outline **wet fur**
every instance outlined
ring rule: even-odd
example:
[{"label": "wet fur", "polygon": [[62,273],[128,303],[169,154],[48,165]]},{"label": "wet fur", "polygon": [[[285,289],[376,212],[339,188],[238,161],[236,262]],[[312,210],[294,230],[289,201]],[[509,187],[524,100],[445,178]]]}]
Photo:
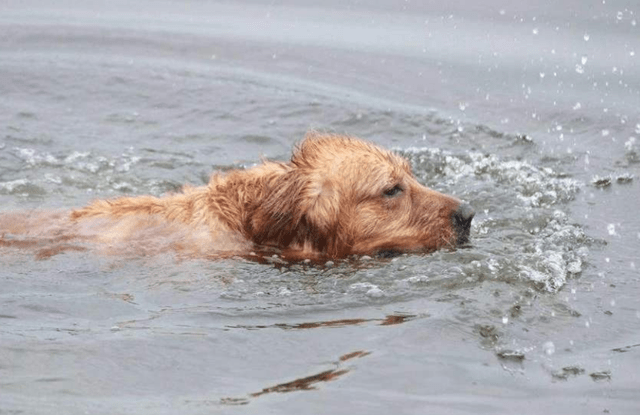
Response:
[{"label": "wet fur", "polygon": [[[350,137],[310,133],[296,148],[289,163],[266,161],[254,168],[213,175],[208,185],[200,187],[185,187],[182,193],[162,197],[144,196],[99,200],[71,213],[53,234],[57,237],[71,234],[94,238],[111,246],[138,240],[137,247],[143,246],[145,241],[158,244],[158,237],[181,233],[166,244],[174,249],[196,253],[227,252],[246,253],[257,246],[277,247],[288,257],[343,257],[353,254],[370,254],[393,251],[431,250],[455,244],[456,237],[451,220],[452,214],[460,204],[459,200],[424,187],[416,181],[406,160],[395,154],[366,141]],[[0,234],[6,232],[0,219]]]}]

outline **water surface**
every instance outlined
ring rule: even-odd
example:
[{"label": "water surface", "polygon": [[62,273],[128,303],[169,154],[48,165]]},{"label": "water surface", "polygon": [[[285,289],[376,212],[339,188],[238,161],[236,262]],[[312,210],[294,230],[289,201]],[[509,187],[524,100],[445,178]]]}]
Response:
[{"label": "water surface", "polygon": [[640,84],[637,5],[629,1],[547,3],[489,1],[477,6],[455,0],[441,6],[388,1],[307,3],[301,2],[83,2],[71,0],[59,3],[5,1],[0,10],[0,210],[71,209],[94,199],[130,194],[164,194],[186,183],[204,185],[212,171],[253,166],[263,157],[286,160],[293,144],[311,129],[362,136],[407,156],[421,183],[470,202],[476,210],[470,248],[388,259],[352,258],[326,266],[280,263],[279,259],[186,260],[170,255],[120,257],[75,250],[38,261],[30,250],[0,247],[0,413],[346,413],[635,413],[639,411],[640,323],[638,256],[640,249],[639,193]]}]

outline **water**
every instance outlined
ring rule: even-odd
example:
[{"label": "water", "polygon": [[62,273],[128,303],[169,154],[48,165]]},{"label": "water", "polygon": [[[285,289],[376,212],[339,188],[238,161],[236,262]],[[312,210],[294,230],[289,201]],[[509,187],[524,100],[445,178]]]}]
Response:
[{"label": "water", "polygon": [[0,246],[0,413],[357,413],[637,413],[640,363],[639,202],[640,73],[637,62],[637,6],[632,2],[565,2],[537,7],[524,2],[449,2],[442,6],[397,2],[270,3],[256,0],[239,3],[189,2],[5,2],[0,8],[0,207],[3,213],[36,209],[64,211],[94,199],[129,194],[162,194],[188,183],[203,185],[212,171],[253,166],[263,157],[286,160],[292,145],[311,129],[353,134],[393,148],[411,160],[417,178],[426,185],[470,202],[476,210],[470,248],[387,259],[353,258],[325,266],[281,263],[278,258],[186,259],[168,255],[111,255],[73,250],[39,261],[32,250]]}]

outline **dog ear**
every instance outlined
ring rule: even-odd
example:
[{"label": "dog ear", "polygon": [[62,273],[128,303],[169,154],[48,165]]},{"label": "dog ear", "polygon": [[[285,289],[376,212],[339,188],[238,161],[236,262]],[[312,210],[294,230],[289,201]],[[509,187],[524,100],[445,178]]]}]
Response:
[{"label": "dog ear", "polygon": [[289,245],[294,240],[302,218],[299,211],[300,201],[300,196],[304,188],[304,184],[296,175],[289,171],[271,178],[264,183],[265,188],[261,200],[257,200],[248,220],[251,237],[257,244],[264,244]]},{"label": "dog ear", "polygon": [[328,158],[323,154],[335,144],[331,136],[312,131],[306,134],[304,140],[297,145],[291,159],[291,164],[304,183],[299,200],[299,207],[306,219],[310,223],[321,233],[335,233],[339,216],[341,191],[336,187],[340,184],[330,178],[331,174],[327,169],[331,164],[321,160]]},{"label": "dog ear", "polygon": [[332,187],[330,182],[326,180],[318,184],[319,178],[314,176],[304,169],[294,167],[289,171],[281,174],[267,182],[263,198],[254,208],[250,219],[250,235],[254,242],[261,244],[274,245],[285,247],[292,245],[298,245],[302,247],[311,246],[314,250],[332,255],[336,249],[336,242],[340,240],[340,233],[338,227],[339,219],[339,193]]}]

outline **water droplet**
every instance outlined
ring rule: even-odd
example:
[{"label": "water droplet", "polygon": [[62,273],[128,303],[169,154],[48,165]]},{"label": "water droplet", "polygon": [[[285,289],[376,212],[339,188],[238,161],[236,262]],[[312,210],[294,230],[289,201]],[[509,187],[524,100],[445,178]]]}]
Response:
[{"label": "water droplet", "polygon": [[509,317],[505,316],[502,319],[502,323],[504,324],[508,324],[509,319],[507,318]]},{"label": "water droplet", "polygon": [[373,287],[367,291],[366,295],[372,298],[379,298],[384,296],[384,292],[379,288],[376,286]]},{"label": "water droplet", "polygon": [[584,55],[581,57],[581,61],[582,65],[585,65],[586,64],[588,59],[586,55]]},{"label": "water droplet", "polygon": [[280,287],[279,292],[278,290],[278,295],[281,296],[288,296],[292,295],[292,291],[290,290],[286,287]]},{"label": "water droplet", "polygon": [[628,140],[624,143],[625,149],[627,152],[631,152],[635,151],[635,147],[636,139],[635,137],[630,137],[629,140]]},{"label": "water droplet", "polygon": [[613,307],[617,306],[616,305],[616,303],[615,299],[613,299],[610,301],[610,305]]},{"label": "water droplet", "polygon": [[610,132],[608,131],[610,130],[604,129],[601,131],[601,135],[604,137],[609,136]]},{"label": "water droplet", "polygon": [[543,347],[544,352],[548,355],[551,355],[555,353],[555,346],[553,342],[549,341],[547,342],[545,342],[542,347]]},{"label": "water droplet", "polygon": [[633,26],[636,26],[637,22],[634,18],[631,22],[632,27]]},{"label": "water droplet", "polygon": [[582,103],[578,102],[573,106],[573,110],[577,110],[581,108],[581,104]]},{"label": "water droplet", "polygon": [[539,76],[541,77],[539,78],[544,78],[545,77],[545,73],[544,72],[540,72]]},{"label": "water droplet", "polygon": [[590,322],[588,321],[585,322],[585,327],[588,328],[590,328]]},{"label": "water droplet", "polygon": [[465,111],[468,106],[468,103],[464,102],[460,102],[458,105],[460,110],[463,111]]},{"label": "water droplet", "polygon": [[584,41],[589,41],[590,37],[591,36],[587,33],[585,33],[583,37]]},{"label": "water droplet", "polygon": [[634,55],[635,57],[635,51],[631,51],[630,50],[629,55],[633,57]]},{"label": "water droplet", "polygon": [[618,11],[616,16],[617,20],[622,20],[623,18],[623,13],[622,11]]},{"label": "water droplet", "polygon": [[584,73],[584,69],[583,66],[577,64],[575,68],[575,71],[580,74],[583,74]]},{"label": "water droplet", "polygon": [[536,28],[532,29],[533,36],[534,35],[538,35],[539,31],[539,29],[537,28]]},{"label": "water droplet", "polygon": [[506,13],[507,12],[503,9],[502,8],[499,12],[500,15],[505,15]]},{"label": "water droplet", "polygon": [[617,235],[616,231],[615,224],[609,224],[607,227],[607,228],[609,235],[613,236]]}]

